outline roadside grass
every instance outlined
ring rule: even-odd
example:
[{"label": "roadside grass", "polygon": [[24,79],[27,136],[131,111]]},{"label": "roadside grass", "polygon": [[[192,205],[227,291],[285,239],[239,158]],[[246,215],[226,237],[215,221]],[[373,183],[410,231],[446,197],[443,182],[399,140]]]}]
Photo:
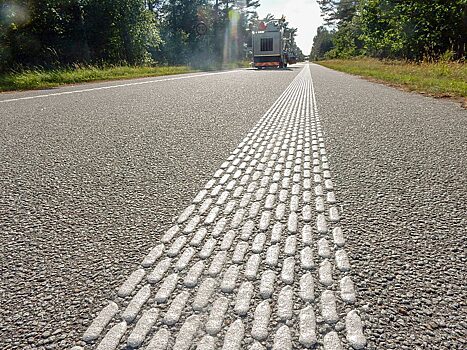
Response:
[{"label": "roadside grass", "polygon": [[340,59],[319,61],[317,63],[326,67],[340,71],[360,76],[405,89],[431,95],[437,97],[463,97],[465,103],[467,96],[467,64],[458,62],[430,62],[414,63],[402,61],[384,60],[384,61],[368,58],[353,59],[345,60]]},{"label": "roadside grass", "polygon": [[152,77],[188,73],[197,71],[199,70],[184,66],[162,66],[158,67],[144,66],[140,67],[130,66],[110,66],[106,67],[88,66],[83,67],[77,66],[78,67],[50,70],[28,70],[0,75],[0,92],[6,91],[21,90],[42,89],[56,87],[62,85],[96,81],[127,79],[143,77]]}]

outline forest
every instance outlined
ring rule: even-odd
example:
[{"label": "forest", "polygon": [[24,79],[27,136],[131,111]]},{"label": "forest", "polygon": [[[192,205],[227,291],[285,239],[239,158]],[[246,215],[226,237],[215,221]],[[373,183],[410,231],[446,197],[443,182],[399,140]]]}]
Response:
[{"label": "forest", "polygon": [[466,56],[467,34],[467,0],[317,0],[320,6],[326,24],[318,28],[310,55],[313,60],[359,57],[365,56],[383,59],[400,59],[412,61],[464,60]]},{"label": "forest", "polygon": [[[111,65],[159,65],[189,65],[193,67],[220,66],[226,63],[241,61],[248,58],[248,44],[251,39],[251,30],[260,20],[256,11],[260,4],[259,0],[59,0],[9,0],[0,2],[0,72],[19,71],[26,69],[51,69],[84,65],[106,66]],[[297,29],[290,27],[287,22],[287,32],[291,39],[290,46],[300,57],[301,53],[295,42]]]}]

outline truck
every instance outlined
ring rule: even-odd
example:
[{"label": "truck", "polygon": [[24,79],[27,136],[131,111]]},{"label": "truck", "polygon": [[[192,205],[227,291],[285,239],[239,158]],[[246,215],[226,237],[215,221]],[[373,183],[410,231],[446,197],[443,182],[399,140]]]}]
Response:
[{"label": "truck", "polygon": [[256,30],[252,34],[252,42],[253,64],[254,68],[261,69],[267,67],[286,68],[288,63],[287,40],[284,36],[284,29],[283,24],[286,20],[282,18],[280,19],[274,19],[270,20],[266,23],[260,22]]}]

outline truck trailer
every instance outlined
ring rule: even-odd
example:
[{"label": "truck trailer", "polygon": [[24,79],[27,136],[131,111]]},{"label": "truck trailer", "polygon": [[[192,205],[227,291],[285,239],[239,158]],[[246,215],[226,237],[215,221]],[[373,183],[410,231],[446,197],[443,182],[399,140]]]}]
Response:
[{"label": "truck trailer", "polygon": [[284,37],[284,29],[283,27],[284,19],[274,19],[266,23],[262,22],[259,24],[257,30],[252,33],[252,42],[253,64],[255,68],[261,69],[267,67],[283,68],[287,67],[288,59],[288,54],[286,48],[286,43],[287,41]]}]

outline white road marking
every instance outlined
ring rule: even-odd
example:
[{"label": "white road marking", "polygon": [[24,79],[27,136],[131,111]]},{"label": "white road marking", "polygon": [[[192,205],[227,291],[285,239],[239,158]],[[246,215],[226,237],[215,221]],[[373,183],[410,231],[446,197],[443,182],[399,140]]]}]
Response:
[{"label": "white road marking", "polygon": [[229,74],[236,73],[242,70],[233,70],[231,71],[219,72],[198,74],[196,75],[186,75],[174,77],[141,81],[137,82],[120,84],[100,87],[91,88],[76,90],[53,93],[22,97],[2,100],[0,100],[0,103],[14,102],[17,101],[28,100],[51,97],[65,95],[77,94],[80,93],[97,91],[113,89],[125,87],[134,86],[144,85],[163,82],[181,80],[202,77],[217,75]]},{"label": "white road marking", "polygon": [[[264,349],[263,345],[275,349],[290,349],[297,344],[328,350],[342,349],[342,340],[359,350],[366,343],[362,322],[357,312],[344,313],[356,300],[355,286],[351,278],[351,265],[346,251],[344,234],[339,222],[340,214],[325,144],[325,137],[320,123],[309,69],[306,65],[303,70],[241,142],[176,220],[177,224],[168,229],[156,247],[147,254],[141,265],[123,284],[119,292],[124,297],[129,297],[138,291],[123,314],[118,314],[119,306],[114,303],[104,309],[87,331],[85,340],[96,344],[133,343],[152,349],[187,349],[193,346],[203,349]],[[148,330],[155,321],[147,315],[148,310],[157,310],[164,318],[154,330]],[[324,320],[328,328],[324,334],[317,329],[317,319]],[[339,334],[333,330],[335,325],[345,323],[347,329]],[[148,288],[156,303],[148,304],[146,300]],[[123,319],[126,325],[110,327]],[[251,344],[243,340],[247,337],[254,340]]]}]

